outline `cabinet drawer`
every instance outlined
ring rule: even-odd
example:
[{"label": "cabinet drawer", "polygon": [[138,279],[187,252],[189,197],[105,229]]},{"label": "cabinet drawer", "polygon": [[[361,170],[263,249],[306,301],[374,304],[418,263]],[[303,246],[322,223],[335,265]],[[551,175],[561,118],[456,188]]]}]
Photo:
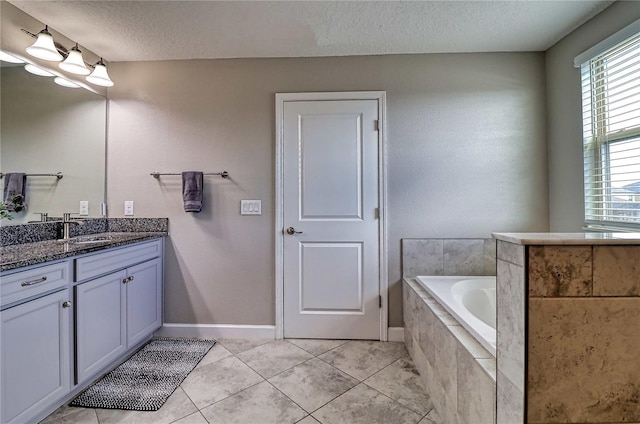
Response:
[{"label": "cabinet drawer", "polygon": [[40,294],[64,287],[70,282],[70,262],[63,262],[39,267],[2,276],[0,286],[0,291],[2,294],[0,298],[0,306],[3,306],[36,296]]},{"label": "cabinet drawer", "polygon": [[75,260],[75,281],[81,281],[102,275],[140,263],[160,256],[162,252],[162,239],[158,239],[150,242],[141,243],[80,258]]}]

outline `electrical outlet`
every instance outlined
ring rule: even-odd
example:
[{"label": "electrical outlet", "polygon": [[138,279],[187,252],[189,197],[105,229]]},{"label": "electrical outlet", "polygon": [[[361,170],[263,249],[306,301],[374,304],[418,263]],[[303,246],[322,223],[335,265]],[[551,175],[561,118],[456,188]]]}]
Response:
[{"label": "electrical outlet", "polygon": [[80,201],[79,208],[79,215],[82,216],[88,216],[89,214],[89,202],[87,201]]},{"label": "electrical outlet", "polygon": [[261,215],[261,200],[241,200],[241,209],[240,211],[241,215]]},{"label": "electrical outlet", "polygon": [[133,216],[134,214],[134,202],[132,201],[125,201],[124,204],[124,215],[127,216]]}]

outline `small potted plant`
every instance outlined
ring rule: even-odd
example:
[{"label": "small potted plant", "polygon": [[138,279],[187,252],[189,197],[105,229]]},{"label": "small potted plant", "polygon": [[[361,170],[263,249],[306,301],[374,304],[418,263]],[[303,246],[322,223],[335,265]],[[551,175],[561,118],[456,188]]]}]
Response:
[{"label": "small potted plant", "polygon": [[24,196],[20,194],[15,194],[11,199],[11,201],[7,206],[10,211],[16,212],[20,212],[24,210],[26,205],[24,203]]},{"label": "small potted plant", "polygon": [[0,201],[0,219],[6,219],[10,220],[13,219],[13,218],[4,202]]}]

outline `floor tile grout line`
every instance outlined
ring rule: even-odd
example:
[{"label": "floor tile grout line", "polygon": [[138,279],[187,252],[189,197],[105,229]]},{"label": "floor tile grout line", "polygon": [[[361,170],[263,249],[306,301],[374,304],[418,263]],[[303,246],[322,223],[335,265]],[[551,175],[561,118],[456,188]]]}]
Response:
[{"label": "floor tile grout line", "polygon": [[[196,406],[200,411],[205,408],[216,404],[221,401],[229,398],[259,384],[263,382],[267,382],[275,389],[293,402],[297,406],[303,411],[309,415],[311,414],[308,412],[276,387],[267,380],[269,379],[265,377],[239,357],[237,356],[240,354],[262,346],[271,342],[268,342],[263,344],[239,353],[237,354],[234,353],[225,348],[234,357],[258,375],[263,380],[243,389],[213,403],[208,405],[201,409]],[[298,365],[315,358],[316,357],[312,357],[302,362],[284,370],[273,376],[268,378],[272,378],[280,374],[293,368]],[[290,344],[302,350],[307,353],[311,354],[310,353],[290,342]]]},{"label": "floor tile grout line", "polygon": [[[309,416],[310,415],[312,414],[333,401],[339,397],[343,395],[357,386],[362,383],[361,381],[356,378],[351,376],[343,371],[338,369],[334,367],[329,364],[326,364],[341,372],[347,375],[356,380],[356,384],[355,384],[326,402],[312,411],[308,412]],[[305,410],[306,411],[307,410],[303,408],[303,410]],[[316,419],[315,416],[314,419]]]},{"label": "floor tile grout line", "polygon": [[259,372],[253,368],[248,364],[241,359],[236,356],[236,358],[242,362],[242,363],[248,367],[266,381],[270,378],[272,378],[301,364],[309,360],[313,359],[314,358],[310,358],[288,368],[281,371],[274,375],[270,377],[265,377]]},{"label": "floor tile grout line", "polygon": [[327,339],[326,340],[335,341],[340,341],[344,342],[335,347],[322,352],[317,354],[310,352],[303,348],[299,346],[295,343],[290,340],[324,340],[326,339],[283,339],[283,340],[287,341],[292,344],[301,349],[302,349],[316,357],[318,357],[338,348],[354,340],[334,339]]},{"label": "floor tile grout line", "polygon": [[[266,377],[265,379],[269,384],[299,407],[310,416],[314,412],[341,396],[363,382],[361,380],[330,364],[318,357],[319,355],[308,359],[287,369],[286,369],[275,375],[268,378],[273,378],[279,375],[313,359],[317,359],[340,372],[356,380],[356,384],[312,411],[310,412],[305,409],[300,405],[276,387]],[[259,375],[264,378],[264,377],[250,366],[244,362],[241,358],[236,358]],[[350,340],[334,348],[322,353],[321,355],[330,351],[338,348],[350,342]],[[312,355],[314,355],[293,343],[287,342]],[[233,355],[237,357],[234,353]]]},{"label": "floor tile grout line", "polygon": [[[402,359],[408,360],[407,358],[401,357],[395,360],[375,373],[368,377],[364,380],[362,382],[372,389],[391,399],[398,403],[400,403],[395,400],[367,384],[366,381],[378,374],[384,370]],[[432,408],[420,419],[424,419],[434,408],[433,405]],[[400,404],[406,408],[420,415],[420,413],[404,405]],[[429,397],[431,400],[431,394],[426,391],[426,388],[424,391]],[[409,355],[409,359],[413,365],[413,361]]]},{"label": "floor tile grout line", "polygon": [[[341,396],[361,383],[360,380],[337,368],[330,364],[328,364],[317,357],[314,357],[291,368],[289,370],[312,360],[317,359],[321,361],[327,365],[341,373],[346,375],[356,380],[356,384],[355,384],[326,402],[317,408],[312,411],[308,411],[275,386],[273,384],[269,379],[265,380],[268,382],[284,395],[291,400],[297,405],[310,415],[314,412]],[[287,371],[289,371],[285,370],[278,374],[277,374],[269,378],[273,378]]]},{"label": "floor tile grout line", "polygon": [[[370,386],[363,381],[364,382],[360,383],[365,385],[369,388],[375,391],[381,395],[385,397],[401,407],[409,411],[414,413],[419,416],[421,416],[421,413],[417,412],[410,408],[402,404],[396,400],[374,388]],[[421,421],[426,415],[426,413],[424,417],[423,415],[420,419]]]},{"label": "floor tile grout line", "polygon": [[349,376],[350,377],[355,379],[359,382],[363,382],[358,377],[354,376],[346,371],[343,370],[337,367],[321,358],[318,357],[316,358],[322,361],[326,364]]},{"label": "floor tile grout line", "polygon": [[279,389],[270,382],[268,380],[264,380],[268,383],[277,391],[280,393],[292,402],[308,415],[299,420],[300,421],[307,417],[311,415],[311,412],[309,412],[286,394]]},{"label": "floor tile grout line", "polygon": [[[196,409],[196,411],[201,413],[201,409],[200,409],[189,395],[186,390],[182,387],[182,383],[177,387],[180,388],[185,394],[185,395],[194,406]],[[196,368],[193,368],[195,369],[191,371],[193,372]],[[205,417],[205,421],[209,422],[207,421]],[[192,414],[187,415],[188,416]],[[185,417],[180,418],[181,419]],[[204,414],[203,417],[204,419]]]},{"label": "floor tile grout line", "polygon": [[323,359],[318,357],[318,359],[346,374],[353,378],[354,378],[360,382],[363,382],[384,369],[388,367],[400,359],[404,359],[401,357],[399,357],[395,359],[390,363],[384,366],[378,370],[369,375],[363,379],[362,380],[358,377],[353,375],[346,371],[341,369],[334,365],[328,362]]},{"label": "floor tile grout line", "polygon": [[401,357],[394,360],[390,363],[389,364],[384,366],[379,370],[375,372],[363,380],[362,381],[364,382],[369,379],[378,374],[392,365],[398,361],[406,358],[404,358]]},{"label": "floor tile grout line", "polygon": [[259,382],[258,382],[229,395],[222,399],[216,401],[203,407],[204,408],[199,408],[196,406],[205,419],[206,421],[206,418],[202,412],[202,410],[217,404],[234,396],[245,391],[254,387],[262,383],[267,381],[268,380],[264,380]]},{"label": "floor tile grout line", "polygon": [[[309,413],[309,415],[311,415],[330,403],[332,402],[341,396],[345,394],[356,387],[360,384],[362,384],[362,382],[358,381],[357,383],[343,392],[334,397]],[[314,417],[312,417],[318,421],[320,421],[320,420]]]},{"label": "floor tile grout line", "polygon": [[[276,387],[263,376],[239,358],[238,359],[237,355],[232,353],[233,356],[261,377],[263,380],[228,396],[225,398],[206,406],[205,408],[212,406],[224,400],[243,392],[264,382],[268,383],[269,385],[288,399],[308,415],[304,416],[301,420],[302,420],[311,415],[308,411]],[[206,420],[206,418],[202,413],[200,408],[199,410],[200,412]],[[315,359],[313,358],[309,358],[308,360]],[[281,372],[281,373],[287,371],[288,369]]]}]

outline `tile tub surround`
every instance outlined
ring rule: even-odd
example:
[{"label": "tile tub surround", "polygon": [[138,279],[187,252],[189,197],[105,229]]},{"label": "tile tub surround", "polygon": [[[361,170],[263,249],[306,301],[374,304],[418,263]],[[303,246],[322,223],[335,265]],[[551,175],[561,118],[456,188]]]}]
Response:
[{"label": "tile tub surround", "polygon": [[498,423],[524,422],[524,410],[527,423],[616,423],[640,421],[640,371],[637,366],[637,353],[640,349],[637,334],[640,320],[640,234],[588,234],[495,234],[498,243]]},{"label": "tile tub surround", "polygon": [[405,339],[405,344],[436,409],[445,423],[475,424],[494,423],[496,414],[495,410],[496,398],[496,359],[485,349],[414,280],[405,278],[403,282],[403,300]]},{"label": "tile tub surround", "polygon": [[413,278],[420,275],[448,276],[463,275],[475,276],[480,275],[496,275],[496,242],[493,238],[483,239],[478,238],[460,239],[434,239],[430,238],[420,239],[402,239],[402,268],[403,278]]}]

